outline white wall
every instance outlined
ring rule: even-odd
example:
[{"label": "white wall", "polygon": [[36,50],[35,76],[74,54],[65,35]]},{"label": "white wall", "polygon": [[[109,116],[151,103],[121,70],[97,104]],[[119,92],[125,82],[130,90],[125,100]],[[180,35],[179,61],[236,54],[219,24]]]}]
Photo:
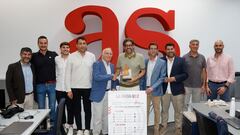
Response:
[{"label": "white wall", "polygon": [[[64,25],[64,21],[67,14],[76,8],[87,5],[98,5],[105,6],[113,10],[117,17],[119,22],[119,44],[121,44],[124,38],[124,28],[127,20],[134,11],[140,8],[147,7],[154,7],[159,8],[165,11],[171,10],[175,10],[175,30],[168,33],[179,43],[182,55],[188,51],[188,43],[192,38],[196,38],[200,40],[200,52],[207,57],[214,53],[213,46],[214,41],[221,38],[225,44],[225,52],[232,55],[234,59],[236,70],[240,72],[240,61],[236,59],[240,56],[238,50],[239,49],[238,45],[240,42],[240,26],[240,1],[238,0],[155,0],[74,0],[0,0],[0,56],[0,79],[4,79],[6,70],[8,65],[9,64],[19,60],[19,52],[20,48],[27,46],[31,47],[34,52],[38,50],[36,42],[38,36],[45,35],[49,38],[49,49],[58,52],[59,43],[63,41],[69,41],[78,36],[79,35],[74,35],[67,31]],[[84,18],[87,25],[85,34],[86,33],[101,31],[101,21],[99,18],[92,16],[88,16]],[[161,31],[163,27],[157,21],[151,18],[142,18],[138,20],[139,25],[147,29]],[[101,44],[101,42],[97,42],[90,46],[89,50],[95,52],[98,56],[101,51],[101,46],[95,46]],[[146,54],[144,50],[138,48],[137,51],[140,51]]]}]

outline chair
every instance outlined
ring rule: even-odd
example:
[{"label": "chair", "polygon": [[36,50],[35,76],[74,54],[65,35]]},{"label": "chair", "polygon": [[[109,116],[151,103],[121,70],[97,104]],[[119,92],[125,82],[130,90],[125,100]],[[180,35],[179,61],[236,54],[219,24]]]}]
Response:
[{"label": "chair", "polygon": [[65,100],[66,99],[62,98],[59,103],[57,107],[56,114],[56,120],[55,120],[53,129],[49,131],[47,130],[38,130],[34,131],[34,133],[32,134],[37,135],[64,135],[66,134],[63,127],[62,122],[62,117],[64,109],[65,101]]},{"label": "chair", "polygon": [[59,103],[57,107],[57,109],[56,114],[57,112],[56,119],[54,125],[53,131],[53,135],[61,135],[65,134],[65,133],[62,123],[62,119],[65,103],[65,98],[62,98]]},{"label": "chair", "polygon": [[195,113],[196,113],[196,117],[198,126],[199,132],[200,135],[218,135],[217,125],[216,121],[215,121],[212,119],[204,115],[198,111],[194,109]]}]

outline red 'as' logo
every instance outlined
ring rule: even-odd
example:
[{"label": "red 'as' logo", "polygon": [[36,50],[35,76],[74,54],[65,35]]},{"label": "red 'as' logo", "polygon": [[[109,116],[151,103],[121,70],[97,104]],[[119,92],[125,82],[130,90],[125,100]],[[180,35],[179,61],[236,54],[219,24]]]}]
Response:
[{"label": "red 'as' logo", "polygon": [[[102,32],[91,33],[84,35],[80,35],[85,37],[88,44],[95,41],[102,40],[102,49],[109,47],[113,49],[113,63],[116,63],[119,52],[119,26],[118,21],[116,16],[112,10],[106,7],[99,6],[95,6],[89,5],[91,6],[86,6],[80,7],[74,10],[68,14],[65,20],[65,26],[71,33],[79,35],[83,33],[85,29],[85,24],[83,20],[84,16],[89,15],[95,15],[101,18],[102,22]],[[137,10],[131,15],[126,24],[125,29],[125,33],[126,37],[132,38],[136,43],[136,45],[142,48],[147,49],[150,42],[157,42],[159,46],[159,51],[164,52],[164,47],[166,43],[174,43],[177,55],[180,55],[180,49],[178,43],[172,38],[164,33],[142,29],[137,23],[137,19],[143,17],[152,17],[158,20],[162,25],[165,31],[170,31],[174,29],[175,23],[174,19],[175,17],[175,12],[172,10],[165,12],[159,9],[155,8],[144,8]],[[71,52],[76,51],[76,38],[69,42],[71,46]]]}]

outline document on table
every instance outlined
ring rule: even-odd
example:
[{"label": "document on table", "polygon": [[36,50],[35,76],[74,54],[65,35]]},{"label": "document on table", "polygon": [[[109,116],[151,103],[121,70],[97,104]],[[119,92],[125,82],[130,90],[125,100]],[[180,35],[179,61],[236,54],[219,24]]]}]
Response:
[{"label": "document on table", "polygon": [[145,91],[109,91],[108,94],[108,131],[109,129],[108,134],[111,135],[147,135],[147,120],[146,99],[146,95]]}]

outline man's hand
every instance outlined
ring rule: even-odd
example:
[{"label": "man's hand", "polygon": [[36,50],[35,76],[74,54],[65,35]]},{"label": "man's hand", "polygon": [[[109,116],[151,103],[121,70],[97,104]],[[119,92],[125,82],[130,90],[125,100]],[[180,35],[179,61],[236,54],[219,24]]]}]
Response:
[{"label": "man's hand", "polygon": [[130,83],[136,82],[138,79],[138,77],[132,77],[131,80],[127,81]]},{"label": "man's hand", "polygon": [[166,77],[165,80],[166,83],[170,82],[168,83],[175,82],[176,81],[175,77]]},{"label": "man's hand", "polygon": [[201,93],[205,93],[206,91],[206,86],[204,85],[202,85],[201,89]]},{"label": "man's hand", "polygon": [[73,99],[73,95],[72,91],[68,91],[70,92],[67,92],[67,96],[71,99]]},{"label": "man's hand", "polygon": [[212,92],[211,91],[209,87],[207,85],[206,90],[207,97],[208,96],[210,96]]},{"label": "man's hand", "polygon": [[116,81],[117,77],[116,73],[115,75],[114,73],[112,80],[115,81]]},{"label": "man's hand", "polygon": [[12,105],[16,105],[17,104],[17,100],[15,100],[11,101],[11,103]]},{"label": "man's hand", "polygon": [[147,93],[145,94],[149,94],[152,93],[153,89],[154,88],[150,87],[148,88],[147,88],[145,92]]},{"label": "man's hand", "polygon": [[221,88],[220,86],[217,90],[217,94],[219,95],[223,95],[225,93],[226,89],[223,85]]}]

